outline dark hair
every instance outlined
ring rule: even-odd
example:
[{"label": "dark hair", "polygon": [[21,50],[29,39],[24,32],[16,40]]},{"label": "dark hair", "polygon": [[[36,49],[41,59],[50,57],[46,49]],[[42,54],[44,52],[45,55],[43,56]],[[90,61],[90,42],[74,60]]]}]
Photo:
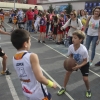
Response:
[{"label": "dark hair", "polygon": [[27,31],[22,29],[18,29],[14,30],[11,34],[11,41],[13,45],[17,50],[22,48],[24,43],[24,42],[28,42],[30,35],[31,34]]},{"label": "dark hair", "polygon": [[82,8],[80,11],[80,16],[82,16],[82,12],[83,10],[85,15],[85,12]]},{"label": "dark hair", "polygon": [[[100,11],[100,6],[96,6],[92,11],[93,16],[94,15],[94,11],[97,9],[99,9]],[[100,17],[100,13],[99,11],[99,15]]]},{"label": "dark hair", "polygon": [[77,30],[73,32],[73,35],[75,35],[80,39],[84,40],[85,38],[85,33],[84,32],[80,30]]},{"label": "dark hair", "polygon": [[69,18],[70,18],[70,15],[68,14],[65,15]]}]

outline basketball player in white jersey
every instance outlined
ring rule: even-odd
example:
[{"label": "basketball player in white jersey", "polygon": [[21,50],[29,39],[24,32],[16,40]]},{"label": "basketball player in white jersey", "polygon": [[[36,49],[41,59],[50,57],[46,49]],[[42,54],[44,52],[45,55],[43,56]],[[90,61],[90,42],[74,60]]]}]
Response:
[{"label": "basketball player in white jersey", "polygon": [[56,88],[57,86],[56,84],[48,79],[44,76],[43,76],[39,62],[39,60],[37,54],[28,52],[28,51],[30,48],[31,44],[30,33],[28,31],[19,29],[17,29],[13,31],[11,35],[11,41],[13,45],[17,50],[17,53],[14,55],[13,60],[13,64],[16,71],[21,82],[23,93],[26,96],[27,100],[51,100],[51,95],[47,91],[46,85],[53,88]]}]

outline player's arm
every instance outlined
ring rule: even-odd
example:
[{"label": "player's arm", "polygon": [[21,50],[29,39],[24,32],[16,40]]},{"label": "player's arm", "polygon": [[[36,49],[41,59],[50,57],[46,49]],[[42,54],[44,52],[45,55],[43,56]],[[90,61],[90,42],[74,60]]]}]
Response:
[{"label": "player's arm", "polygon": [[87,64],[87,58],[86,58],[82,60],[84,61],[80,64],[77,64],[76,62],[76,66],[71,69],[76,70],[82,67]]},{"label": "player's arm", "polygon": [[41,68],[39,62],[38,56],[35,54],[31,54],[30,59],[30,60],[32,67],[33,72],[38,82],[39,81],[41,83],[42,83],[49,86],[50,84],[51,86],[50,87],[56,88],[56,84],[49,80],[44,76],[43,75],[42,70],[41,72]]},{"label": "player's arm", "polygon": [[9,35],[11,34],[0,29],[0,34]]},{"label": "player's arm", "polygon": [[67,57],[73,57],[73,55],[71,51],[71,46],[72,48],[71,44],[68,48]]}]

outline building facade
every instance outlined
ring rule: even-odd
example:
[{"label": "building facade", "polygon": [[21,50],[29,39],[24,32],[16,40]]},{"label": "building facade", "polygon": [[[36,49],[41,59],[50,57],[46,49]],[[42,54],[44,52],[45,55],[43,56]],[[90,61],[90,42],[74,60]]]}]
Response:
[{"label": "building facade", "polygon": [[[32,4],[36,5],[37,4],[37,0],[15,0],[15,2],[28,4]],[[14,2],[14,0],[0,0],[0,2]]]}]

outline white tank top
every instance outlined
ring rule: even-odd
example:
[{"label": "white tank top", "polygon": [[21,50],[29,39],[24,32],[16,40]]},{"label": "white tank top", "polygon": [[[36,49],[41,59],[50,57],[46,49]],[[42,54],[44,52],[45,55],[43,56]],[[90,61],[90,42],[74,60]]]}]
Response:
[{"label": "white tank top", "polygon": [[[42,100],[44,97],[43,91],[41,87],[41,84],[37,81],[33,72],[32,69],[30,61],[30,55],[32,54],[26,51],[20,51],[22,52],[18,52],[13,58],[13,64],[16,71],[20,80],[21,80],[22,87],[24,95],[28,98],[30,99],[28,100]],[[45,90],[45,92],[48,96],[48,93],[45,85],[42,85],[44,90]],[[24,52],[24,56],[23,54]],[[25,81],[22,81],[23,80]],[[26,82],[27,81],[29,82]]]}]

